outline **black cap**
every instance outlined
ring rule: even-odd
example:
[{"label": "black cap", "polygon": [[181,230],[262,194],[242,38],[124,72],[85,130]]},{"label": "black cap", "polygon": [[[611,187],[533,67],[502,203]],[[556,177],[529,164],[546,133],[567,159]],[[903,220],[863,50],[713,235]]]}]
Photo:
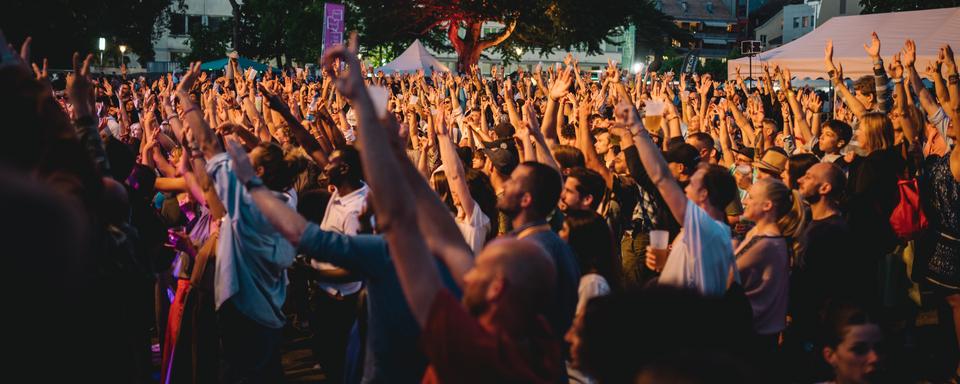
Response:
[{"label": "black cap", "polygon": [[669,163],[678,163],[684,165],[686,174],[692,174],[701,160],[698,149],[687,143],[681,143],[679,144],[669,146],[668,150],[664,154],[665,160]]},{"label": "black cap", "polygon": [[495,169],[502,175],[510,175],[519,164],[517,156],[510,150],[503,148],[499,148],[487,149],[485,148],[481,150],[491,161]]}]

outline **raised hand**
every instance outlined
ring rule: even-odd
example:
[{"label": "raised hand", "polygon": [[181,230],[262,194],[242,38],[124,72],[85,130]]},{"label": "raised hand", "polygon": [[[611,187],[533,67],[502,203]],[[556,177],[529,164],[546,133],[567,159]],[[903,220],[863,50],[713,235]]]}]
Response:
[{"label": "raised hand", "polygon": [[818,113],[822,110],[823,102],[819,95],[814,92],[808,99],[808,108],[811,112]]},{"label": "raised hand", "polygon": [[233,161],[233,170],[238,180],[245,184],[256,176],[256,172],[246,151],[242,145],[231,139],[226,140],[227,145],[226,149]]},{"label": "raised hand", "polygon": [[572,72],[570,66],[568,68],[560,72],[557,77],[550,85],[549,93],[549,97],[554,100],[559,100],[568,94],[569,88],[573,81],[571,73]]},{"label": "raised hand", "polygon": [[48,71],[47,69],[48,67],[47,59],[45,57],[43,61],[42,69],[34,63],[31,64],[37,80],[44,82],[49,82]]},{"label": "raised hand", "polygon": [[632,104],[625,100],[621,100],[614,108],[616,125],[628,129],[633,132],[635,128],[641,128],[642,124],[638,113]]},{"label": "raised hand", "polygon": [[201,62],[199,61],[190,64],[188,71],[182,76],[177,88],[177,93],[184,96],[188,94],[197,80],[201,71],[200,68]]},{"label": "raised hand", "polygon": [[893,60],[891,62],[888,66],[888,76],[892,79],[899,79],[903,77],[904,68],[901,62],[901,55],[902,54],[898,53],[893,56]]},{"label": "raised hand", "polygon": [[902,65],[905,67],[910,67],[914,66],[916,58],[916,46],[914,41],[910,39],[907,39],[902,50]]},{"label": "raised hand", "polygon": [[697,89],[698,93],[704,96],[707,95],[713,86],[712,78],[710,74],[705,74],[702,80],[700,85],[698,85]]},{"label": "raised hand", "polygon": [[948,75],[957,74],[957,65],[955,61],[955,57],[951,47],[949,44],[945,44],[940,50],[941,52],[940,54],[943,58],[943,62],[946,66],[946,70]]},{"label": "raised hand", "polygon": [[355,32],[350,35],[347,46],[339,45],[329,48],[323,56],[321,60],[321,65],[325,68],[331,68],[336,60],[340,60],[346,63],[349,70],[345,73],[341,73],[336,76],[335,85],[340,94],[349,99],[353,99],[359,96],[365,91],[360,69],[360,63],[357,56],[358,48],[358,39]]},{"label": "raised hand", "polygon": [[264,84],[260,83],[258,86],[261,93],[268,103],[269,108],[279,111],[289,108],[279,95],[268,90]]},{"label": "raised hand", "polygon": [[876,60],[880,58],[880,51],[881,45],[880,40],[877,33],[874,31],[871,35],[871,46],[864,45],[865,50],[872,59]]},{"label": "raised hand", "polygon": [[79,53],[74,53],[73,58],[73,72],[67,75],[66,80],[66,91],[71,100],[85,100],[93,95],[93,84],[90,78],[90,64],[93,58],[92,54],[87,55],[81,64],[79,60]]},{"label": "raised hand", "polygon": [[832,40],[828,40],[825,49],[825,54],[824,58],[825,70],[829,72],[832,71],[836,71],[837,69],[833,62],[833,44]]}]

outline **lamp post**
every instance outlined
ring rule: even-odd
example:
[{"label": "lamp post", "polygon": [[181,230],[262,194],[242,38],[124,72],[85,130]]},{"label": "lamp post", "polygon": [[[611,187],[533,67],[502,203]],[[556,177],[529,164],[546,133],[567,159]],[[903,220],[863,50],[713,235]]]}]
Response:
[{"label": "lamp post", "polygon": [[118,68],[121,67],[122,67],[125,57],[125,52],[127,48],[127,46],[122,44],[118,46],[119,49],[121,54],[120,63],[118,64]]},{"label": "lamp post", "polygon": [[98,47],[100,51],[100,58],[99,62],[100,72],[103,73],[103,54],[105,50],[106,45],[106,41],[105,38],[101,37],[98,40]]}]

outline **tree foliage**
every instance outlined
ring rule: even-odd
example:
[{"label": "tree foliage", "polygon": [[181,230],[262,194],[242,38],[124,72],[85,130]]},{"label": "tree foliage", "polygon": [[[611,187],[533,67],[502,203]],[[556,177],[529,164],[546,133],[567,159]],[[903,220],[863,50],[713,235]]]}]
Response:
[{"label": "tree foliage", "polygon": [[863,14],[892,12],[916,10],[931,9],[960,6],[960,0],[860,0],[860,5],[863,6]]},{"label": "tree foliage", "polygon": [[191,62],[198,61],[209,61],[223,58],[226,55],[229,44],[232,25],[225,23],[216,27],[204,26],[190,30],[187,42],[191,49],[190,53],[184,56],[180,63],[187,67]]},{"label": "tree foliage", "polygon": [[[348,0],[348,25],[359,27],[362,45],[374,46],[386,44],[404,47],[417,38],[436,51],[457,51],[461,69],[466,65],[474,64],[484,49],[494,49],[508,57],[518,47],[525,51],[536,50],[547,53],[578,48],[593,54],[602,54],[602,43],[618,33],[619,28],[631,23],[637,25],[644,42],[663,46],[665,38],[684,35],[673,23],[671,18],[658,11],[649,1],[639,0],[584,1],[580,0],[464,0],[458,1],[426,0],[405,1],[395,0]],[[492,34],[483,34],[484,22],[498,22],[506,27]]]},{"label": "tree foliage", "polygon": [[127,44],[131,51],[139,55],[142,64],[153,58],[153,41],[160,36],[162,22],[171,6],[179,0],[108,0],[86,1],[60,0],[4,0],[3,5],[4,11],[0,12],[0,25],[10,42],[18,44],[28,36],[33,36],[33,57],[38,58],[47,57],[52,68],[67,68],[70,64],[73,51],[97,53],[97,38],[102,37],[108,39],[108,55],[116,55],[118,44]]},{"label": "tree foliage", "polygon": [[318,0],[245,0],[240,7],[239,53],[244,56],[261,59],[275,59],[280,66],[291,62],[312,63],[318,60],[322,46],[323,12],[324,1]]}]

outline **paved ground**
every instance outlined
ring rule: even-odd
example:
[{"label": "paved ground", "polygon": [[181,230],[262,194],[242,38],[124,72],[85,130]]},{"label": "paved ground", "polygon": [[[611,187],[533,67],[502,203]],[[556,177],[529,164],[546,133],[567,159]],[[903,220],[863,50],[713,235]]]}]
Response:
[{"label": "paved ground", "polygon": [[286,378],[289,383],[325,383],[325,377],[320,369],[314,369],[316,363],[308,346],[308,335],[300,334],[294,330],[288,331],[294,334],[287,337],[288,343],[283,349],[282,362]]}]

